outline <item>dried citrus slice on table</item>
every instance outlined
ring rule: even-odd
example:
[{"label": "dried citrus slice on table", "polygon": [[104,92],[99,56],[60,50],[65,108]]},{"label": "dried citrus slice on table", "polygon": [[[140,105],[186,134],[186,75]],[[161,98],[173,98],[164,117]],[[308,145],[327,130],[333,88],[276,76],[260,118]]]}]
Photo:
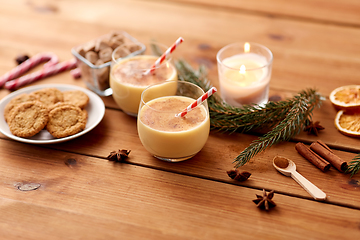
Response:
[{"label": "dried citrus slice on table", "polygon": [[330,94],[329,98],[333,105],[338,109],[347,110],[351,110],[360,109],[360,85],[347,85],[349,86],[344,86],[334,89]]},{"label": "dried citrus slice on table", "polygon": [[355,137],[360,137],[360,112],[346,112],[342,110],[340,110],[337,114],[335,118],[335,125],[338,130],[345,135]]}]

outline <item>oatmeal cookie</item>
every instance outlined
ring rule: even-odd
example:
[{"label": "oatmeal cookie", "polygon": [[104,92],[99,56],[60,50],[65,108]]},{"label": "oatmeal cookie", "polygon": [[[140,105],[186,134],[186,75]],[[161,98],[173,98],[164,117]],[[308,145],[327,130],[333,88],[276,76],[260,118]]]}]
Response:
[{"label": "oatmeal cookie", "polygon": [[21,103],[26,102],[39,100],[39,98],[38,97],[34,95],[30,95],[26,93],[19,95],[15,97],[11,100],[9,102],[5,107],[4,111],[4,115],[6,122],[9,122],[9,119],[11,111],[15,107]]},{"label": "oatmeal cookie", "polygon": [[37,96],[42,103],[48,106],[50,106],[58,102],[62,102],[64,98],[63,97],[63,93],[59,90],[55,88],[43,88],[45,89],[38,90],[31,93],[29,94]]},{"label": "oatmeal cookie", "polygon": [[88,119],[88,111],[85,109],[82,110],[85,115],[86,119]]},{"label": "oatmeal cookie", "polygon": [[89,98],[87,94],[82,91],[78,90],[71,90],[69,91],[65,91],[63,92],[64,100],[65,103],[69,103],[79,107],[83,109],[89,102]]},{"label": "oatmeal cookie", "polygon": [[77,133],[84,130],[86,126],[87,118],[86,120],[86,115],[81,108],[74,106],[60,106],[62,107],[57,107],[51,110],[49,114],[49,119],[48,123],[46,127],[50,134],[56,138],[60,138],[69,136]]},{"label": "oatmeal cookie", "polygon": [[68,103],[62,102],[58,102],[50,106],[48,106],[48,108],[49,112],[58,107],[67,106],[75,106],[75,105]]},{"label": "oatmeal cookie", "polygon": [[49,119],[47,107],[41,103],[36,101],[30,102],[25,102],[18,105],[12,110],[9,119],[9,127],[12,134],[16,136],[26,138],[31,137],[35,135],[41,131],[46,125]]},{"label": "oatmeal cookie", "polygon": [[[49,112],[58,107],[67,106],[72,106],[79,107],[72,104],[65,102],[59,102],[49,107],[48,108]],[[82,111],[85,115],[87,120],[88,116],[88,113],[86,109],[82,109]]]}]

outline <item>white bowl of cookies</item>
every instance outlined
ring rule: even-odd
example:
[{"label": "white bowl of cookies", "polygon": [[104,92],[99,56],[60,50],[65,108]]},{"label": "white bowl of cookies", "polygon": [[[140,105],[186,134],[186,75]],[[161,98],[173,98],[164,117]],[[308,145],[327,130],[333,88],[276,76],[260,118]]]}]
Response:
[{"label": "white bowl of cookies", "polygon": [[105,107],[101,98],[94,93],[86,89],[72,85],[54,84],[38,85],[21,89],[10,94],[0,101],[0,111],[3,112],[4,117],[0,119],[0,131],[5,135],[15,140],[29,143],[42,144],[61,142],[66,141],[85,134],[99,124],[103,117],[105,112]]}]

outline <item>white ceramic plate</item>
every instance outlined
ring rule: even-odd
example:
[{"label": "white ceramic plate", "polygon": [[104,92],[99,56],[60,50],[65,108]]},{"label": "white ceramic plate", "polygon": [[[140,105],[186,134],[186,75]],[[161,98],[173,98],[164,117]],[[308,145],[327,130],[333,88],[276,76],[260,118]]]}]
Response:
[{"label": "white ceramic plate", "polygon": [[[0,102],[0,132],[10,138],[21,142],[35,144],[50,144],[64,142],[76,138],[85,134],[97,126],[101,121],[105,113],[105,106],[101,98],[93,92],[81,87],[76,86],[72,85],[56,84],[47,84],[45,85],[38,85],[21,89],[14,92],[10,94],[3,98]],[[18,137],[12,134],[9,129],[8,125],[3,117],[4,109],[8,102],[14,97],[21,94],[25,93],[29,93],[44,88],[56,88],[61,91],[74,90],[80,90],[84,92],[88,95],[89,99],[89,104],[85,108],[88,113],[88,118],[86,126],[84,130],[74,135],[58,139],[53,137],[47,130],[43,130],[36,135],[30,138],[24,138]]]}]

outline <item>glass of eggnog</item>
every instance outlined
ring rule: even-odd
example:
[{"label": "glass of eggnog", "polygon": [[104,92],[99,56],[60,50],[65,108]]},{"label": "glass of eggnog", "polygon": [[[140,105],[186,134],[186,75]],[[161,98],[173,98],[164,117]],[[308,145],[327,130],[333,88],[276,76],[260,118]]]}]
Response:
[{"label": "glass of eggnog", "polygon": [[205,93],[200,87],[188,82],[178,81],[169,81],[155,84],[146,88],[142,93],[137,120],[138,135],[144,147],[155,157],[161,160],[172,162],[179,162],[190,158],[197,154],[203,147],[208,139],[210,128],[209,112],[206,100],[195,108],[182,117],[176,116]]},{"label": "glass of eggnog", "polygon": [[[110,86],[113,91],[112,96],[119,107],[126,113],[132,116],[137,116],[141,95],[142,91],[151,84],[163,82],[169,80],[177,80],[177,73],[176,69],[172,63],[170,58],[161,63],[159,67],[152,67],[161,54],[165,52],[167,48],[167,46],[154,42],[150,42],[146,44],[146,49],[143,55],[139,55],[133,56],[128,54],[125,49],[121,46],[114,50],[112,54],[112,61],[110,75]],[[155,70],[150,73],[146,73],[151,67]]]}]

